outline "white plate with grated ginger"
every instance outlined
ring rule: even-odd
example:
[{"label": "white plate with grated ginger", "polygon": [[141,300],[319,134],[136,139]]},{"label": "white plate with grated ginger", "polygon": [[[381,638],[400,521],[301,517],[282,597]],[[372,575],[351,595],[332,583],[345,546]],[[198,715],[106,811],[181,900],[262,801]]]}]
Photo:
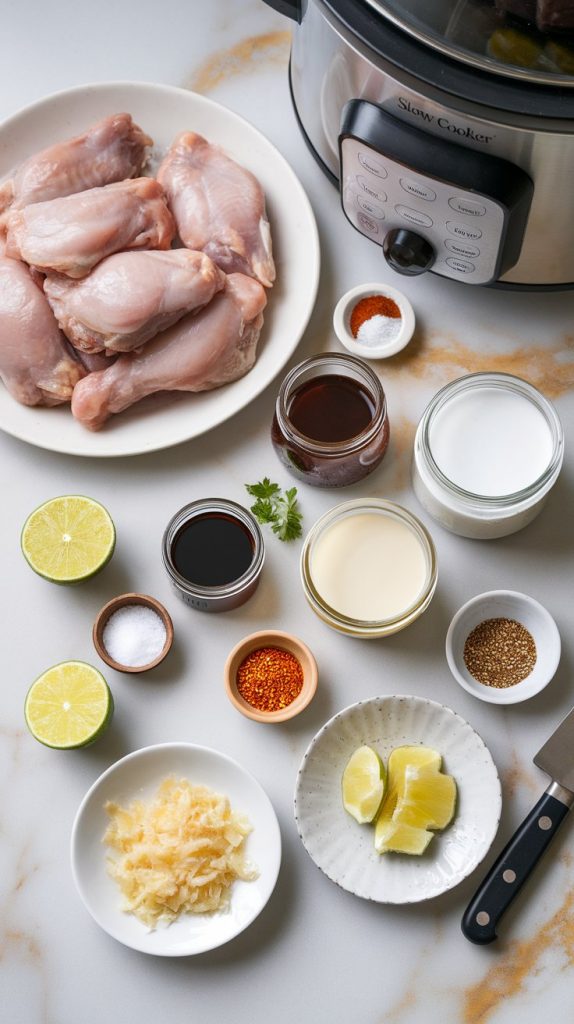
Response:
[{"label": "white plate with grated ginger", "polygon": [[275,886],[281,859],[281,839],[277,819],[270,801],[259,783],[235,761],[212,749],[184,743],[169,743],[139,749],[114,764],[95,781],[79,807],[72,831],[71,852],[73,876],[81,898],[92,917],[106,932],[123,944],[140,951],[158,956],[186,956],[204,952],[226,943],[248,927],[265,906]]}]

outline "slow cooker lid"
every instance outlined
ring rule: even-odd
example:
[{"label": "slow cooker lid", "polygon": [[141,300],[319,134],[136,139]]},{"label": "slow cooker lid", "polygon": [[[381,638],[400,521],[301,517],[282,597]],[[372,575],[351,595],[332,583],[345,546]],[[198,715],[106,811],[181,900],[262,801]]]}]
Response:
[{"label": "slow cooker lid", "polygon": [[421,43],[475,68],[517,79],[557,86],[574,86],[574,0],[431,0],[364,0],[368,6]]}]

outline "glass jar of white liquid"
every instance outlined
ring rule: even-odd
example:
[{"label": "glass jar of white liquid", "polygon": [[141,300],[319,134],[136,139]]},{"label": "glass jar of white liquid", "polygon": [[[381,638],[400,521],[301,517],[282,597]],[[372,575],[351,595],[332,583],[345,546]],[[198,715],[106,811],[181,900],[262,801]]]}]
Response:
[{"label": "glass jar of white liquid", "polygon": [[500,373],[476,373],[462,377],[441,389],[427,407],[418,426],[414,444],[413,484],[416,495],[423,506],[441,525],[459,535],[477,539],[497,538],[520,530],[533,520],[540,511],[559,474],[563,459],[564,443],[562,426],[553,405],[534,387],[516,376]]}]

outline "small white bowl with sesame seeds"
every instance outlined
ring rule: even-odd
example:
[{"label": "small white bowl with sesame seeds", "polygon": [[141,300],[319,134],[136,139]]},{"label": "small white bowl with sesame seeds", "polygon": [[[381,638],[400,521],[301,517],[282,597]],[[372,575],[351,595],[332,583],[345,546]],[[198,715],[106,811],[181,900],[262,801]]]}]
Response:
[{"label": "small white bowl with sesame seeds", "polygon": [[[452,674],[461,687],[479,699],[493,704],[504,705],[517,703],[530,699],[544,689],[555,675],[560,660],[561,642],[559,631],[552,616],[538,601],[520,592],[497,590],[478,595],[462,606],[452,619],[446,637],[446,658]],[[473,631],[490,620],[500,620],[492,626],[478,632],[468,641]],[[480,681],[478,677],[489,678],[495,682]],[[512,681],[516,676],[520,677],[517,682]],[[473,667],[474,675],[469,669],[469,665]],[[519,624],[520,628],[509,624]]]}]

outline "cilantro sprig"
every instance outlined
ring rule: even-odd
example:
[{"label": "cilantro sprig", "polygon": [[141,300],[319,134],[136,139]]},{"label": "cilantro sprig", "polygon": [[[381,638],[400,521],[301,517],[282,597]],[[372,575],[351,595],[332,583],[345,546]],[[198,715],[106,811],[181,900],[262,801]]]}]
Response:
[{"label": "cilantro sprig", "polygon": [[260,524],[270,524],[273,531],[281,541],[288,541],[298,538],[302,532],[302,514],[299,509],[296,487],[288,488],[283,494],[279,485],[270,481],[266,476],[261,482],[245,485],[247,492],[256,499],[250,509]]}]

